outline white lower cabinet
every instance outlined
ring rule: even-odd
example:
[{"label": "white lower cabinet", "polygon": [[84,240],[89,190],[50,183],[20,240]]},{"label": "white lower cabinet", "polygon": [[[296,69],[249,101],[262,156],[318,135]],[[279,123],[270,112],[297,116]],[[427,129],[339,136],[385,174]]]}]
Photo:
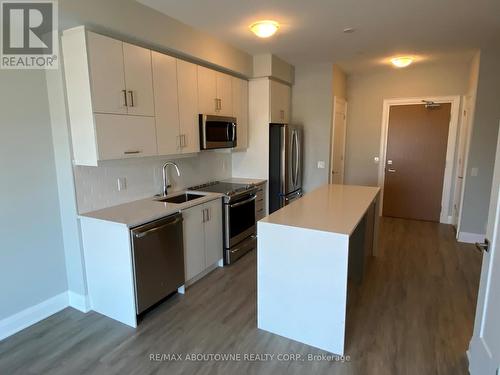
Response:
[{"label": "white lower cabinet", "polygon": [[192,207],[182,211],[183,217],[184,245],[185,267],[185,275],[186,281],[191,280],[222,259],[223,255],[222,232],[222,204],[220,199],[218,199],[204,204]]}]

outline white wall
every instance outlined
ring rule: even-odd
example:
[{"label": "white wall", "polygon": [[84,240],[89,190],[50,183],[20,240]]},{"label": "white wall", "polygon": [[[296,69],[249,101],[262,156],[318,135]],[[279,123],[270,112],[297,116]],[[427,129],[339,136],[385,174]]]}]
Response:
[{"label": "white wall", "polygon": [[[332,94],[332,77],[333,73],[332,64],[311,64],[295,66],[295,84],[292,91],[292,123],[303,126],[303,188],[305,192],[309,191],[328,182],[328,170],[330,150],[330,141],[333,99]],[[317,161],[325,161],[325,169],[317,169]]]},{"label": "white wall", "polygon": [[0,320],[48,299],[67,290],[65,263],[58,197],[58,191],[44,71],[32,71],[0,70],[0,112],[1,116],[0,129]]},{"label": "white wall", "polygon": [[[500,119],[500,53],[496,50],[481,50],[479,73],[474,118],[467,165],[465,188],[460,231],[469,233],[482,234],[486,233],[486,224],[488,216],[489,203],[495,158],[497,136]],[[471,168],[478,168],[478,176],[471,176]]]},{"label": "white wall", "polygon": [[332,88],[333,96],[339,97],[345,99],[347,98],[347,76],[345,73],[338,65],[334,64],[333,67],[333,75]]},{"label": "white wall", "polygon": [[[168,167],[169,180],[172,184],[171,192],[210,181],[228,179],[231,175],[231,154],[220,152],[207,151],[183,159],[143,158],[103,162],[101,167],[74,166],[74,172],[78,206],[78,211],[81,213],[95,210],[139,199],[150,197],[161,192],[162,186],[162,166],[165,161],[170,160],[175,162],[179,167],[182,176],[178,177],[173,167]],[[127,190],[118,191],[117,181],[118,177],[125,177],[127,181]]]},{"label": "white wall", "polygon": [[345,183],[350,184],[371,185],[375,187],[378,183],[378,164],[374,164],[373,157],[379,156],[383,100],[390,98],[404,98],[426,96],[437,96],[464,95],[467,91],[470,63],[466,61],[454,63],[446,62],[427,63],[422,65],[416,64],[405,69],[389,69],[380,71],[349,75],[347,82],[347,95],[348,105],[345,174]]}]

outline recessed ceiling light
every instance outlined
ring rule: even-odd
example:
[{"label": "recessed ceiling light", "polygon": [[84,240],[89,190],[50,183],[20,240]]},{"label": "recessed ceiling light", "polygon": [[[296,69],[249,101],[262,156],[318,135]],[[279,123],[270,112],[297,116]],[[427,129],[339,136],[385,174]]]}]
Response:
[{"label": "recessed ceiling light", "polygon": [[347,27],[343,29],[343,32],[346,33],[352,33],[357,30],[353,27]]},{"label": "recessed ceiling light", "polygon": [[275,21],[271,20],[261,20],[263,21],[258,21],[250,25],[250,30],[257,36],[261,38],[266,38],[270,37],[276,33],[279,28],[279,23]]},{"label": "recessed ceiling light", "polygon": [[401,57],[396,57],[391,59],[391,63],[396,67],[399,68],[403,68],[409,66],[414,60],[414,58],[413,57],[405,56],[399,56]]}]

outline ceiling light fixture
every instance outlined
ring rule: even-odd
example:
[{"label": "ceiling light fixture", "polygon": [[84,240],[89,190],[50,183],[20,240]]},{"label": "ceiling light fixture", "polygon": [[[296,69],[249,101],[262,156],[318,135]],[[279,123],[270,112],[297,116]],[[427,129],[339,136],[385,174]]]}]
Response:
[{"label": "ceiling light fixture", "polygon": [[270,37],[276,33],[279,28],[279,23],[275,21],[271,20],[261,20],[263,21],[258,21],[250,25],[250,30],[257,36],[261,38],[266,38]]},{"label": "ceiling light fixture", "polygon": [[353,27],[345,27],[343,30],[344,33],[352,33],[356,31],[357,30]]},{"label": "ceiling light fixture", "polygon": [[413,63],[414,59],[413,57],[403,56],[399,57],[396,57],[391,59],[391,63],[396,67],[399,68],[403,68],[408,66]]}]

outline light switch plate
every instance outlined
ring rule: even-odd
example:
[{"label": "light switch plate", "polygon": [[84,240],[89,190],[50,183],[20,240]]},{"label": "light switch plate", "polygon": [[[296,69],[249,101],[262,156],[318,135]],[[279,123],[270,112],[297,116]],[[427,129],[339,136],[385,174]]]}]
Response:
[{"label": "light switch plate", "polygon": [[471,170],[471,176],[474,177],[478,176],[478,168],[476,167],[472,167]]},{"label": "light switch plate", "polygon": [[127,182],[126,177],[119,177],[117,180],[117,185],[118,191],[122,191],[127,189]]},{"label": "light switch plate", "polygon": [[326,161],[318,161],[317,164],[317,168],[320,169],[324,169],[326,165],[325,162]]}]

